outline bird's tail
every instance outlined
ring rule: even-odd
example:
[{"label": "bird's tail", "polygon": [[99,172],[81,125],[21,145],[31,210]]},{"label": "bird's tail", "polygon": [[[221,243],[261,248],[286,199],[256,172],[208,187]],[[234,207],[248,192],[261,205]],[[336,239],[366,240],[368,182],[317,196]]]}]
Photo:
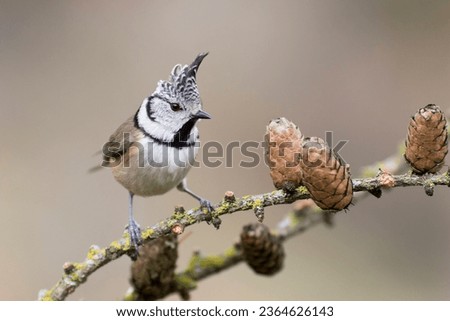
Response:
[{"label": "bird's tail", "polygon": [[94,173],[102,169],[104,167],[100,165],[97,165],[92,167],[88,170],[89,175],[90,174]]},{"label": "bird's tail", "polygon": [[[102,169],[104,167],[100,165],[96,165],[92,167],[87,171],[89,174],[94,173]],[[97,156],[103,154],[101,153],[103,152],[99,151],[95,153],[91,156]]]}]

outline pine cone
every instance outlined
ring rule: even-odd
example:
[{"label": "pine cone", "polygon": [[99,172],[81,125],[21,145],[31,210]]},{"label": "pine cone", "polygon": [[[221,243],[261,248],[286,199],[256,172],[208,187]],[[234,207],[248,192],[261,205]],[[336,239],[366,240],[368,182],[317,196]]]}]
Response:
[{"label": "pine cone", "polygon": [[269,229],[265,225],[258,223],[255,223],[244,226],[241,235],[241,244],[244,257],[247,263],[256,273],[270,276],[280,271],[283,267],[284,253],[284,249],[282,244],[276,236],[270,233]]},{"label": "pine cone", "polygon": [[172,291],[175,285],[174,280],[175,275],[176,261],[178,256],[177,249],[177,239],[175,235],[172,235],[156,239],[141,246],[139,250],[139,255],[136,261],[131,264],[131,282],[137,294],[137,300],[156,300],[163,297]]},{"label": "pine cone", "polygon": [[316,204],[323,210],[334,210],[338,211],[347,208],[351,202],[353,195],[352,182],[350,176],[349,165],[345,164],[341,158],[334,153],[323,139],[315,137],[309,137],[304,140],[302,147],[303,148],[302,161],[300,162],[303,173],[303,184],[308,190]]},{"label": "pine cone", "polygon": [[444,159],[448,151],[447,138],[447,122],[445,116],[438,106],[433,104],[429,104],[417,112],[410,120],[406,142],[406,148],[404,156],[406,160],[417,174],[432,173],[438,172],[444,164]]},{"label": "pine cone", "polygon": [[301,185],[302,175],[297,155],[301,155],[302,151],[301,147],[303,136],[298,127],[293,123],[284,118],[276,118],[271,121],[267,127],[265,138],[266,144],[266,159],[270,169],[270,174],[274,184],[277,189],[282,189],[291,192],[296,188]]}]

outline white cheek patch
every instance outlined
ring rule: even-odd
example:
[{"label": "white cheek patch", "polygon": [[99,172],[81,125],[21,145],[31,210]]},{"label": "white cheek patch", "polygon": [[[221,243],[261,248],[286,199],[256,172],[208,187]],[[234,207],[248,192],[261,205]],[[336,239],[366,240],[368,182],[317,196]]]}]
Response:
[{"label": "white cheek patch", "polygon": [[151,136],[155,137],[160,140],[165,141],[171,141],[174,134],[164,126],[157,122],[152,120],[148,117],[146,107],[148,99],[145,99],[140,108],[138,112],[137,119],[138,123],[142,130]]}]

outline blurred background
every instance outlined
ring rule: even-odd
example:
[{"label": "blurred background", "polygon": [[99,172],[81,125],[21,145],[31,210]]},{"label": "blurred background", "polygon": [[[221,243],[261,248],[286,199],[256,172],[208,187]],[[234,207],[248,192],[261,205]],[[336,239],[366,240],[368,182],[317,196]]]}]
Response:
[{"label": "blurred background", "polygon": [[[350,140],[340,153],[351,165],[355,177],[361,168],[397,152],[399,142],[404,140],[409,117],[428,103],[435,103],[447,111],[450,106],[450,2],[401,0],[243,1],[26,1],[0,0],[0,138],[0,217],[2,228],[0,235],[0,300],[35,300],[40,289],[52,287],[61,277],[63,262],[83,260],[91,243],[103,246],[120,237],[127,222],[127,191],[115,182],[109,170],[87,175],[87,170],[101,161],[94,154],[121,123],[135,112],[143,99],[153,92],[158,80],[166,78],[175,63],[189,64],[199,52],[210,51],[198,72],[198,82],[205,108],[214,118],[199,124],[202,142],[217,141],[224,145],[232,141],[262,141],[266,124],[274,117],[284,116],[298,124],[305,135],[325,136],[325,131],[333,131],[335,140]],[[371,197],[337,216],[335,228],[319,226],[285,243],[287,257],[283,271],[273,277],[259,277],[242,264],[199,283],[191,298],[198,300],[450,300],[450,199],[446,188],[438,187],[433,197],[427,197],[421,188],[396,189],[379,199]],[[239,161],[246,158],[235,152],[232,167],[194,168],[189,175],[190,188],[215,203],[221,200],[226,190],[232,190],[238,196],[268,192],[274,188],[264,163],[255,168],[239,168]],[[203,223],[189,228],[193,233],[180,246],[179,271],[185,267],[194,249],[206,255],[220,253],[237,239],[243,225],[256,220],[253,211],[224,216],[220,231]],[[124,256],[93,274],[68,300],[120,300],[129,286],[130,258]],[[135,214],[142,227],[151,225],[169,216],[177,203],[190,208],[198,205],[192,198],[176,190],[159,197],[135,199]],[[267,207],[265,223],[272,228],[292,206]]]}]

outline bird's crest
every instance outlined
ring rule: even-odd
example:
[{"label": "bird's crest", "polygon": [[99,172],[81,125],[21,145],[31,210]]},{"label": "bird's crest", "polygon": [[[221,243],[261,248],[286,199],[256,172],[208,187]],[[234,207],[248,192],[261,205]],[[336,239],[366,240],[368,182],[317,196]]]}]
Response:
[{"label": "bird's crest", "polygon": [[179,101],[183,101],[186,103],[199,103],[200,97],[196,81],[196,77],[197,71],[202,61],[207,55],[209,53],[200,53],[190,65],[185,65],[183,66],[179,64],[175,65],[172,70],[168,81],[159,81],[155,93],[168,96]]}]

